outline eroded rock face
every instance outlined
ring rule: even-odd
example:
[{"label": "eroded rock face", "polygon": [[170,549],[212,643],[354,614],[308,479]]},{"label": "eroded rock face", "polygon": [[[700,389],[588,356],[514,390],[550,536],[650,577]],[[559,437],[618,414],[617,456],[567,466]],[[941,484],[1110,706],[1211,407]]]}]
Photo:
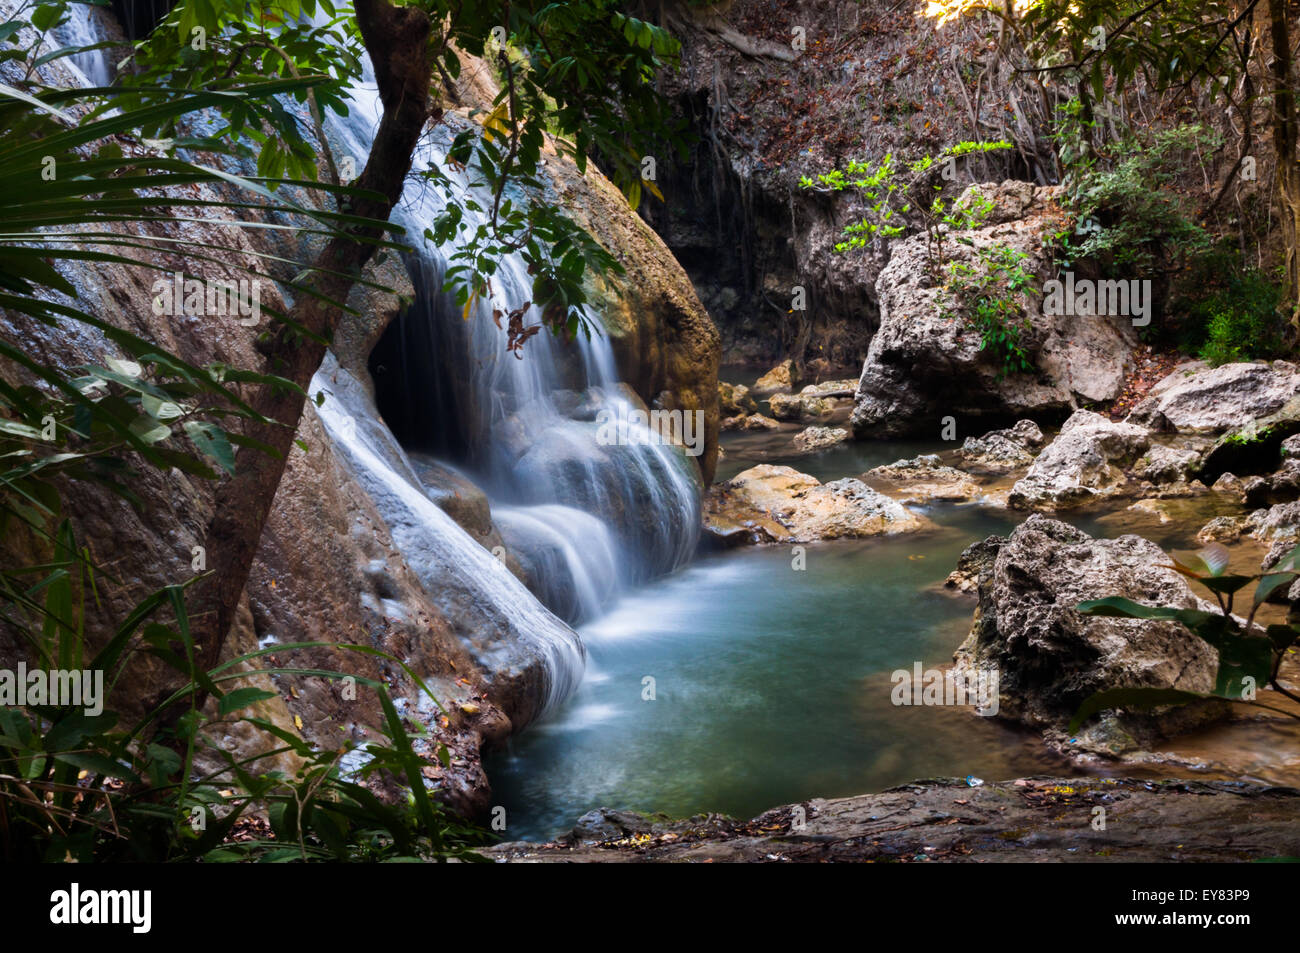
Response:
[{"label": "eroded rock face", "polygon": [[1300,392],[1300,368],[1288,362],[1276,361],[1271,363],[1239,363],[1210,368],[1202,362],[1190,362],[1179,367],[1155,385],[1145,398],[1129,413],[1128,421],[1156,431],[1204,432],[1215,433],[1241,428],[1250,422],[1278,411]]},{"label": "eroded rock face", "polygon": [[958,456],[968,468],[991,473],[1002,473],[1031,466],[1035,454],[1047,440],[1038,425],[1031,420],[1019,420],[1013,427],[989,432],[981,437],[968,437],[958,451]]},{"label": "eroded rock face", "polygon": [[1112,540],[1097,540],[1067,524],[1034,514],[991,552],[985,542],[982,565],[977,565],[979,606],[971,632],[956,654],[957,670],[997,669],[1001,696],[998,715],[1042,730],[1049,744],[1070,753],[1117,754],[1151,744],[1223,713],[1217,704],[1177,708],[1164,713],[1109,712],[1070,739],[1064,729],[1082,701],[1098,690],[1121,687],[1159,687],[1201,692],[1213,690],[1217,651],[1177,623],[1084,616],[1075,607],[1082,601],[1120,595],[1147,605],[1205,608],[1180,575],[1165,566],[1169,558],[1153,543],[1131,534]]},{"label": "eroded rock face", "polygon": [[[928,264],[925,235],[917,235],[894,244],[890,261],[876,283],[881,318],[860,377],[851,428],[858,439],[889,438],[936,431],[943,416],[1021,415],[1074,409],[1082,401],[1105,401],[1117,397],[1133,364],[1131,352],[1136,342],[1129,318],[1044,315],[1042,296],[1021,297],[1029,321],[1020,343],[1032,357],[1036,371],[1002,376],[998,358],[981,346],[981,335],[959,315],[949,316],[949,296]],[[1042,248],[1041,235],[1055,229],[1059,188],[1011,181],[970,187],[994,202],[995,210],[983,227],[970,231],[948,237],[944,255],[977,268],[976,250],[1006,246],[1026,256],[1021,267],[1037,276],[1040,286],[1055,270],[1049,253]]]},{"label": "eroded rock face", "polygon": [[1055,440],[1040,453],[1024,477],[1014,485],[1009,498],[1011,507],[1023,509],[1047,509],[1077,506],[1125,493],[1128,478],[1124,469],[1135,463],[1150,446],[1150,435],[1144,428],[1128,423],[1117,423],[1090,411],[1076,411],[1064,425]]},{"label": "eroded rock face", "polygon": [[935,501],[956,502],[970,500],[980,494],[980,487],[967,473],[952,467],[943,465],[938,455],[928,454],[874,468],[866,473],[865,477],[874,484],[881,485],[888,492],[905,503],[923,503]]},{"label": "eroded rock face", "polygon": [[817,540],[899,534],[932,527],[929,521],[858,480],[849,478],[822,485],[817,479],[788,467],[764,464],[752,468],[711,489],[705,500],[705,529],[714,539],[727,544],[782,542],[808,542]]}]

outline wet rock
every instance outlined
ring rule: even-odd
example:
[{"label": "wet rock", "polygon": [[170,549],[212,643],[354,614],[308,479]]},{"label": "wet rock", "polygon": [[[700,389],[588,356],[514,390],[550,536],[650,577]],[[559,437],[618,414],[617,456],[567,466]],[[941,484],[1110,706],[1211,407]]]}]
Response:
[{"label": "wet rock", "polygon": [[958,451],[959,458],[971,469],[994,473],[1003,473],[1030,466],[1036,453],[1047,439],[1035,422],[1026,419],[1018,421],[1012,428],[992,431],[980,437],[968,437]]},{"label": "wet rock", "polygon": [[1280,410],[1300,392],[1300,370],[1294,364],[1277,361],[1228,364],[1212,369],[1202,362],[1190,362],[1179,367],[1155,385],[1144,399],[1133,408],[1126,420],[1151,430],[1187,432],[1221,432],[1235,429]]},{"label": "wet rock", "polygon": [[1237,541],[1249,528],[1245,517],[1221,516],[1211,520],[1202,527],[1196,535],[1197,541],[1206,544],[1216,542],[1225,543]]},{"label": "wet rock", "polygon": [[784,421],[817,422],[826,420],[834,414],[836,406],[833,400],[813,394],[804,394],[775,394],[767,400],[774,418]]},{"label": "wet rock", "polygon": [[756,401],[750,396],[749,388],[744,385],[727,383],[720,381],[718,385],[720,412],[724,418],[740,416],[756,413],[758,409]]},{"label": "wet rock", "polygon": [[793,438],[793,447],[800,452],[811,452],[827,448],[846,441],[850,435],[844,428],[808,427]]},{"label": "wet rock", "polygon": [[1180,449],[1160,444],[1153,444],[1148,451],[1134,464],[1132,472],[1135,477],[1158,484],[1167,484],[1189,481],[1199,465],[1200,455],[1193,450]]},{"label": "wet rock", "polygon": [[1212,484],[1211,489],[1215,492],[1227,495],[1240,497],[1244,489],[1244,484],[1242,480],[1231,473],[1224,473]]},{"label": "wet rock", "polygon": [[1224,714],[1226,708],[1215,701],[1158,712],[1106,712],[1071,739],[1064,729],[1080,704],[1097,690],[1121,687],[1159,687],[1201,692],[1212,691],[1217,665],[1217,651],[1178,623],[1084,616],[1075,607],[1084,600],[1121,596],[1149,605],[1207,608],[1178,573],[1168,567],[1169,557],[1152,542],[1130,534],[1112,540],[1096,539],[1066,524],[1035,513],[999,547],[991,569],[979,573],[979,605],[969,637],[956,652],[958,672],[995,669],[1000,676],[1000,716],[1040,729],[1050,745],[1071,754],[1087,753],[1113,755],[1149,745]]},{"label": "wet rock", "polygon": [[[880,793],[828,800],[819,798],[770,810],[748,822],[709,814],[672,822],[607,811],[591,821],[597,833],[626,832],[593,844],[580,837],[565,837],[555,844],[516,842],[485,848],[484,855],[500,863],[657,863],[919,862],[1246,862],[1300,854],[1300,826],[1295,823],[1300,797],[1296,789],[1234,781],[1154,781],[1117,779],[1035,777],[969,786],[963,779],[934,779],[902,785]],[[1098,807],[1125,820],[1098,831],[1092,825]],[[805,822],[795,830],[795,817]]]},{"label": "wet rock", "polygon": [[558,838],[558,842],[572,846],[605,843],[640,834],[652,829],[653,825],[668,820],[664,815],[652,816],[630,811],[600,808],[583,814],[569,833]]},{"label": "wet rock", "polygon": [[772,418],[759,414],[751,414],[747,416],[738,416],[725,419],[721,428],[726,431],[773,431],[781,429],[781,424]]},{"label": "wet rock", "polygon": [[886,491],[907,503],[922,503],[934,501],[966,501],[980,495],[980,486],[965,472],[943,464],[937,455],[929,454],[874,468],[866,473],[865,477],[874,484],[884,483]]},{"label": "wet rock", "polygon": [[834,399],[842,399],[851,398],[856,394],[857,379],[845,379],[824,381],[820,383],[807,385],[801,389],[800,394],[805,395],[810,395]]},{"label": "wet rock", "polygon": [[[1043,314],[1043,296],[1024,296],[1019,300],[1029,321],[1020,341],[1034,364],[1033,373],[1003,374],[1000,359],[981,345],[981,334],[960,314],[954,315],[943,276],[932,274],[924,234],[894,242],[891,259],[875,283],[880,304],[880,328],[872,339],[862,371],[851,423],[857,439],[877,439],[935,432],[942,417],[1014,416],[1071,410],[1084,401],[1105,401],[1118,397],[1134,364],[1131,352],[1136,342],[1130,318],[1059,316]],[[985,227],[950,235],[944,252],[949,258],[979,269],[977,249],[1006,246],[1026,256],[1021,265],[1042,283],[1056,272],[1052,254],[1043,245],[1042,236],[1057,229],[1059,188],[1011,181],[970,187],[993,202],[997,210]]]},{"label": "wet rock", "polygon": [[1271,543],[1280,541],[1293,543],[1300,540],[1300,500],[1254,511],[1248,518],[1251,536],[1264,542]]},{"label": "wet rock", "polygon": [[1024,477],[1015,484],[1009,498],[1011,507],[1051,509],[1082,505],[1122,494],[1128,490],[1125,468],[1137,461],[1150,447],[1150,435],[1144,428],[1128,423],[1116,423],[1091,411],[1078,411],[1065,422],[1057,438],[1041,452]]},{"label": "wet rock", "polygon": [[790,467],[763,464],[746,470],[729,481],[713,486],[705,498],[704,526],[709,535],[725,544],[781,542],[806,542],[815,540],[899,534],[933,527],[929,521],[856,479],[844,479],[825,484]]},{"label": "wet rock", "polygon": [[959,556],[956,569],[947,576],[944,584],[946,588],[954,589],[963,593],[978,594],[981,577],[992,572],[999,550],[1006,541],[1005,537],[992,536],[969,546]]},{"label": "wet rock", "polygon": [[793,385],[793,363],[792,359],[787,359],[776,366],[758,379],[751,390],[755,396],[768,396],[778,392],[788,393],[792,391]]}]

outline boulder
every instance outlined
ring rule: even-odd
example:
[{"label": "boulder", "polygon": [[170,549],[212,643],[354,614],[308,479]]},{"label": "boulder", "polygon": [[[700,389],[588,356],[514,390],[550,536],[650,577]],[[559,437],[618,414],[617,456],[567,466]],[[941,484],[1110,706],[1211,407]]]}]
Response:
[{"label": "boulder", "polygon": [[1144,399],[1137,404],[1127,417],[1127,421],[1155,431],[1218,433],[1243,427],[1253,421],[1279,411],[1300,393],[1300,368],[1287,361],[1226,364],[1212,369],[1202,362],[1191,362],[1181,365],[1154,386]]},{"label": "boulder", "polygon": [[837,406],[832,399],[812,394],[776,394],[770,397],[767,402],[771,409],[773,418],[784,421],[815,422],[823,421],[833,416]]},{"label": "boulder", "polygon": [[1043,445],[1046,439],[1041,429],[1030,419],[1019,420],[1012,428],[992,431],[981,437],[967,437],[957,455],[971,469],[994,473],[1001,473],[1028,467],[1032,464],[1035,454]]},{"label": "boulder", "polygon": [[757,412],[757,404],[749,392],[749,388],[744,385],[730,383],[719,381],[718,386],[720,412],[724,418],[743,416]]},{"label": "boulder", "polygon": [[1197,541],[1206,544],[1236,542],[1249,528],[1245,518],[1232,516],[1220,516],[1212,519],[1201,528],[1196,535]]},{"label": "boulder", "polygon": [[704,525],[707,532],[716,540],[727,544],[781,542],[807,542],[815,540],[893,535],[932,527],[932,523],[857,479],[842,479],[826,484],[786,466],[763,464],[749,469],[710,490],[705,499]]},{"label": "boulder", "polygon": [[831,380],[805,386],[799,392],[804,395],[813,395],[828,398],[850,398],[854,397],[858,383],[856,379],[848,379],[844,380]]},{"label": "boulder", "polygon": [[1128,490],[1128,480],[1124,470],[1138,460],[1150,445],[1150,434],[1141,427],[1127,423],[1117,423],[1090,411],[1078,411],[1065,422],[1057,438],[1040,453],[1024,477],[1014,485],[1009,498],[1011,507],[1023,509],[1051,509],[1081,505],[1123,494]]},{"label": "boulder", "polygon": [[902,460],[872,469],[864,477],[874,485],[884,484],[882,489],[906,503],[925,503],[935,501],[966,501],[980,495],[980,486],[965,472],[942,464],[938,455],[930,454]]},{"label": "boulder", "polygon": [[751,390],[757,396],[767,396],[779,392],[790,393],[793,388],[793,363],[792,359],[786,359],[758,379]]},{"label": "boulder", "polygon": [[1189,481],[1198,468],[1201,456],[1193,450],[1180,449],[1160,444],[1153,444],[1145,455],[1140,458],[1133,467],[1132,473],[1135,477],[1157,484],[1171,484]]},{"label": "boulder", "polygon": [[747,416],[739,416],[726,418],[722,423],[722,430],[727,431],[772,431],[781,429],[781,423],[767,416],[755,413]]},{"label": "boulder", "polygon": [[992,558],[986,541],[978,578],[979,606],[970,634],[955,655],[958,673],[997,670],[1000,689],[999,716],[1042,730],[1049,744],[1068,752],[1115,755],[1146,746],[1223,714],[1226,707],[1215,702],[1151,712],[1109,711],[1072,739],[1064,730],[1081,702],[1099,690],[1122,687],[1159,687],[1201,692],[1212,691],[1218,662],[1216,650],[1177,623],[1081,615],[1075,607],[1082,601],[1120,595],[1144,604],[1185,608],[1207,608],[1178,573],[1168,567],[1169,557],[1152,542],[1132,535],[1100,540],[1068,525],[1035,513],[997,546]]},{"label": "boulder", "polygon": [[[880,304],[880,324],[864,363],[851,422],[855,436],[862,440],[935,433],[943,417],[1011,416],[1073,410],[1082,402],[1109,401],[1119,396],[1134,364],[1131,352],[1137,341],[1129,318],[1085,317],[1043,314],[1043,296],[1022,295],[1019,300],[1028,321],[1020,340],[1035,366],[1032,373],[1004,374],[1000,359],[982,345],[981,334],[961,314],[951,314],[951,295],[945,288],[945,277],[930,267],[926,236],[921,234],[894,243],[890,260],[875,284]],[[946,236],[945,257],[978,269],[977,250],[1004,246],[1026,256],[1021,264],[1041,284],[1055,273],[1052,253],[1043,246],[1042,235],[1059,230],[1059,188],[1011,181],[970,187],[994,203],[994,213],[981,228]]]},{"label": "boulder", "polygon": [[811,452],[824,449],[846,441],[850,435],[844,428],[808,427],[793,438],[793,447],[800,452]]}]

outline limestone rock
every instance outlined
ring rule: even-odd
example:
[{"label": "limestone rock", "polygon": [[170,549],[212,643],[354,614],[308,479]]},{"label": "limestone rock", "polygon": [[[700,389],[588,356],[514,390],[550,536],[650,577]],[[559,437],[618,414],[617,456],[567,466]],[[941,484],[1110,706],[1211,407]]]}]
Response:
[{"label": "limestone rock", "polygon": [[725,417],[743,416],[757,412],[757,402],[750,396],[749,388],[744,385],[730,383],[719,381],[718,386],[720,413]]},{"label": "limestone rock", "polygon": [[1214,687],[1217,651],[1177,623],[1087,616],[1076,611],[1080,601],[1121,595],[1147,605],[1205,608],[1183,578],[1167,566],[1169,559],[1157,545],[1131,534],[1111,540],[1096,539],[1066,524],[1035,513],[999,546],[991,567],[979,575],[979,607],[970,635],[957,652],[958,670],[995,668],[999,672],[1001,700],[999,715],[1043,730],[1050,743],[1070,751],[1114,754],[1151,744],[1223,712],[1216,703],[1178,708],[1163,712],[1111,712],[1070,740],[1063,730],[1081,703],[1094,692],[1109,688],[1146,686],[1208,692]]},{"label": "limestone rock", "polygon": [[1127,478],[1123,469],[1134,463],[1150,447],[1150,434],[1141,427],[1127,423],[1115,423],[1100,415],[1089,411],[1078,411],[1065,422],[1057,438],[1041,452],[1023,479],[1016,483],[1010,496],[1010,505],[1015,508],[1060,508],[1084,504],[1122,494],[1126,488]]},{"label": "limestone rock", "polygon": [[751,390],[757,396],[765,396],[780,392],[788,393],[792,391],[793,385],[793,363],[792,359],[786,359],[758,379]]},{"label": "limestone rock", "polygon": [[942,464],[938,455],[928,454],[874,468],[866,473],[865,477],[874,484],[883,483],[887,491],[906,503],[924,503],[934,501],[967,501],[979,495],[980,487],[966,472]]},{"label": "limestone rock", "polygon": [[804,542],[827,539],[892,535],[931,527],[930,522],[858,480],[846,478],[826,484],[786,466],[763,464],[742,472],[729,481],[714,486],[705,498],[705,530],[714,538],[727,544],[771,542]]},{"label": "limestone rock", "polygon": [[[935,431],[943,417],[1007,416],[1075,409],[1081,401],[1105,401],[1118,397],[1133,366],[1132,350],[1136,342],[1130,318],[1044,315],[1041,295],[1019,299],[1029,321],[1020,341],[1034,363],[1034,372],[1003,375],[999,359],[981,345],[981,335],[960,315],[949,315],[951,296],[929,266],[925,234],[895,242],[890,260],[876,284],[880,307],[880,327],[871,342],[859,381],[851,428],[858,439],[880,439]],[[976,250],[1004,246],[1026,256],[1021,266],[1042,282],[1052,276],[1055,265],[1040,236],[1057,229],[1059,188],[1016,182],[971,186],[994,203],[995,212],[982,228],[947,236],[944,256],[979,269]]]},{"label": "limestone rock", "polygon": [[1300,392],[1300,368],[1290,362],[1234,363],[1211,368],[1201,362],[1191,362],[1181,365],[1154,386],[1145,398],[1134,407],[1126,420],[1151,430],[1189,432],[1219,432],[1235,430],[1281,409]]},{"label": "limestone rock", "polygon": [[824,421],[833,415],[836,408],[833,400],[813,394],[804,394],[775,394],[767,400],[774,418],[784,421],[815,422]]},{"label": "limestone rock", "polygon": [[968,468],[994,473],[1001,473],[1030,466],[1036,453],[1047,440],[1038,425],[1030,419],[1019,420],[1012,428],[992,431],[980,437],[967,437],[957,454]]},{"label": "limestone rock", "polygon": [[844,428],[808,427],[793,438],[793,447],[800,452],[811,452],[827,448],[846,441],[850,435]]}]

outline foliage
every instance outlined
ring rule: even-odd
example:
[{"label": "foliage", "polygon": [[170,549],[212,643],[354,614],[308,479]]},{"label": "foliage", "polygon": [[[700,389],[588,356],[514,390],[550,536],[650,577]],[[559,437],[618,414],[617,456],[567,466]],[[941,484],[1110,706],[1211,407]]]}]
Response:
[{"label": "foliage", "polygon": [[[586,275],[622,272],[618,261],[554,203],[543,199],[549,187],[541,168],[549,128],[555,148],[584,171],[590,154],[599,154],[634,208],[645,190],[662,199],[652,173],[643,172],[643,158],[680,142],[680,129],[652,82],[658,71],[675,63],[680,46],[664,29],[626,15],[614,0],[561,4],[531,0],[506,4],[484,0],[416,0],[435,27],[429,48],[436,68],[450,81],[460,76],[462,54],[498,58],[504,83],[490,109],[480,115],[482,130],[468,129],[456,137],[443,162],[433,161],[423,175],[429,187],[441,193],[446,209],[423,237],[441,246],[455,241],[446,285],[467,312],[475,300],[492,297],[492,279],[504,255],[520,253],[533,279],[531,302],[508,302],[510,312],[535,303],[548,327],[571,334],[586,326]],[[261,174],[288,173],[314,179],[318,151],[333,175],[338,167],[323,134],[329,112],[346,114],[346,88],[362,73],[360,31],[352,12],[327,0],[183,0],[137,49],[132,63],[139,71],[124,81],[190,89],[222,89],[268,75],[311,78],[312,84],[294,95],[308,106],[317,143],[305,137],[299,112],[274,99],[254,108],[217,106],[226,124],[211,137],[246,153],[245,138],[259,146],[256,165]],[[528,190],[533,197],[508,194],[508,188]],[[202,37],[205,49],[193,50],[194,37]],[[469,169],[468,188],[456,174]],[[512,334],[511,349],[522,340]]]},{"label": "foliage", "polygon": [[1194,203],[1176,190],[1176,180],[1187,170],[1189,156],[1215,151],[1221,143],[1217,135],[1198,125],[1183,125],[1173,129],[1159,131],[1145,141],[1133,135],[1096,157],[1088,156],[1072,166],[1066,196],[1078,219],[1078,226],[1068,248],[1075,259],[1091,260],[1143,278],[1178,270],[1209,250],[1210,235],[1195,219]]},{"label": "foliage", "polygon": [[[1300,639],[1300,619],[1261,627],[1254,622],[1257,612],[1273,594],[1299,578],[1300,545],[1289,551],[1264,573],[1249,575],[1229,573],[1229,551],[1218,543],[1174,561],[1170,568],[1207,589],[1218,603],[1219,611],[1147,606],[1119,596],[1084,602],[1076,608],[1086,615],[1178,622],[1217,650],[1219,664],[1212,694],[1167,689],[1122,687],[1098,692],[1084,701],[1072,719],[1069,730],[1074,733],[1090,715],[1114,707],[1143,708],[1182,704],[1215,696],[1237,702],[1256,702],[1256,689],[1266,684],[1285,697],[1300,700],[1277,681],[1283,655]],[[1256,584],[1247,618],[1241,620],[1233,615],[1235,595],[1252,583]],[[1288,712],[1261,705],[1274,711]]]},{"label": "foliage", "polygon": [[[246,654],[207,672],[198,670],[181,586],[167,586],[138,605],[103,649],[88,659],[79,623],[84,608],[75,599],[89,587],[67,523],[59,527],[56,559],[42,568],[51,574],[29,589],[27,602],[43,590],[39,611],[40,664],[51,668],[102,673],[106,692],[140,656],[153,656],[184,676],[185,682],[129,726],[108,709],[93,715],[84,704],[31,704],[0,709],[0,852],[7,861],[231,861],[441,859],[451,856],[477,860],[469,846],[483,836],[449,817],[424,789],[423,765],[383,683],[355,676],[356,685],[376,692],[386,715],[385,742],[370,742],[361,749],[317,750],[294,733],[257,714],[255,706],[276,694],[242,682],[279,673],[340,679],[341,673],[281,666],[253,671],[236,671],[268,652],[320,647],[327,643],[298,643]],[[228,839],[236,824],[256,807],[266,811],[273,836]],[[243,723],[267,746],[238,760],[221,743]],[[403,782],[411,794],[406,800],[378,797],[373,784]],[[380,656],[400,666],[427,692],[419,678],[399,661],[367,647],[347,644],[330,647]],[[293,774],[264,766],[285,753],[296,758]],[[189,705],[186,714],[169,727],[163,715],[175,704]],[[194,705],[201,692],[213,700],[214,715]],[[363,767],[346,771],[340,766],[349,755],[364,759]],[[221,763],[215,771],[197,773],[198,761]],[[450,754],[440,745],[434,753],[446,765]],[[173,616],[170,626],[155,620],[166,611]]]},{"label": "foliage", "polygon": [[1204,338],[1198,356],[1212,366],[1261,358],[1274,358],[1286,355],[1287,325],[1280,313],[1283,297],[1281,288],[1259,272],[1232,273],[1226,284],[1197,301],[1191,302],[1188,307],[1190,326],[1202,330]]},{"label": "foliage", "polygon": [[[179,673],[182,684],[130,727],[119,728],[115,714],[33,704],[0,710],[0,848],[8,859],[42,860],[437,856],[463,852],[465,831],[446,820],[425,792],[413,746],[382,684],[369,683],[386,711],[389,743],[367,746],[363,774],[348,777],[338,768],[343,752],[316,752],[300,738],[244,711],[270,694],[240,683],[252,676],[231,670],[263,653],[254,653],[206,672],[197,669],[181,586],[169,586],[140,603],[93,658],[84,642],[89,602],[110,577],[95,565],[63,516],[63,494],[92,481],[138,505],[132,486],[142,467],[212,478],[233,468],[234,446],[254,444],[227,423],[262,419],[240,396],[239,385],[293,386],[279,378],[218,365],[199,367],[81,310],[59,265],[86,262],[163,269],[139,260],[139,251],[174,250],[186,260],[219,263],[224,271],[266,277],[240,263],[247,257],[271,259],[209,243],[143,234],[146,223],[195,222],[234,228],[299,227],[201,217],[229,209],[281,212],[307,218],[309,231],[331,237],[347,226],[387,227],[343,213],[297,207],[269,193],[276,180],[241,178],[167,154],[177,143],[153,143],[126,155],[117,137],[198,109],[254,103],[310,84],[294,80],[224,90],[130,98],[115,90],[94,91],[115,109],[96,112],[82,90],[0,87],[0,156],[7,173],[0,185],[0,306],[61,333],[70,321],[92,327],[120,356],[75,369],[42,362],[14,343],[0,340],[0,354],[27,373],[30,385],[0,379],[0,521],[7,557],[0,569],[0,619],[40,666],[102,671],[109,691],[128,667],[152,655]],[[30,28],[56,25],[65,7],[56,3],[0,25],[7,60],[34,63]],[[213,738],[241,720],[275,744],[255,757],[235,763]],[[243,812],[259,804],[268,808],[277,839],[220,846]],[[382,775],[413,784],[408,805],[383,803],[361,782]],[[259,757],[292,751],[300,760],[295,776],[252,772]],[[200,778],[193,771],[196,755],[225,759],[226,771]],[[195,186],[232,186],[249,200],[201,197]],[[210,719],[197,708],[200,695],[212,699],[218,715]],[[360,194],[355,189],[321,186],[344,199]],[[169,718],[179,704],[190,708],[180,719]],[[278,669],[327,677],[333,673]]]},{"label": "foliage", "polygon": [[[818,174],[815,180],[807,176],[800,177],[800,188],[836,192],[852,188],[866,205],[865,217],[844,227],[845,240],[833,247],[836,252],[842,253],[870,246],[879,238],[887,239],[902,235],[911,224],[909,216],[918,220],[926,236],[928,266],[933,273],[944,263],[945,229],[965,230],[977,227],[992,208],[988,200],[978,196],[965,203],[948,201],[943,196],[947,183],[955,181],[955,163],[959,158],[1012,148],[1008,142],[975,142],[965,141],[950,147],[936,156],[929,156],[907,163],[912,182],[905,184],[896,181],[901,171],[890,153],[878,163],[850,161],[845,169]],[[897,206],[902,196],[919,191],[929,196],[928,201],[919,199]],[[933,181],[936,170],[940,181]]]},{"label": "foliage", "polygon": [[1028,256],[1004,245],[974,249],[976,264],[954,261],[947,265],[950,277],[945,289],[950,298],[944,307],[944,315],[950,317],[959,312],[981,335],[981,350],[989,350],[1000,363],[999,377],[1033,369],[1033,361],[1021,341],[1021,333],[1030,329],[1030,322],[1021,301],[1023,295],[1034,290],[1034,276],[1025,270],[1022,263]]}]

